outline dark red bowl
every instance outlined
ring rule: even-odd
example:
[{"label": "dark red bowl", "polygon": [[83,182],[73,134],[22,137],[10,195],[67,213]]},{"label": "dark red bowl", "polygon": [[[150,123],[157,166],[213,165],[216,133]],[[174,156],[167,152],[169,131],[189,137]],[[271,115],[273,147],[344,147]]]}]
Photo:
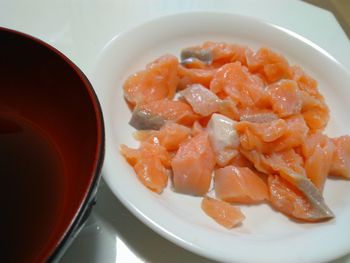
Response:
[{"label": "dark red bowl", "polygon": [[[66,57],[54,48],[40,40],[25,34],[8,29],[0,27],[0,112],[13,113],[36,124],[50,136],[59,149],[66,169],[65,178],[64,201],[62,212],[55,222],[52,232],[43,246],[35,254],[31,262],[42,262],[51,261],[59,257],[79,230],[87,217],[95,201],[95,197],[104,155],[104,131],[103,118],[98,100],[92,87],[85,75]],[[21,251],[13,251],[13,253],[21,253]],[[30,223],[27,227],[31,227]]]}]

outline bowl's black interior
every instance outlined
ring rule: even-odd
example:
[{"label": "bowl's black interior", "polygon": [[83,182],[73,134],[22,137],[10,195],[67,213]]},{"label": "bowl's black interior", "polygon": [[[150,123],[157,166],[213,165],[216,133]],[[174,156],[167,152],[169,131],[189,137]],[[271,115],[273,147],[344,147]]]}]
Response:
[{"label": "bowl's black interior", "polygon": [[[13,116],[26,120],[40,128],[52,140],[61,156],[64,170],[61,174],[64,186],[55,188],[51,191],[60,191],[60,207],[49,234],[40,242],[36,236],[24,236],[15,229],[22,229],[15,225],[6,226],[13,229],[12,239],[17,245],[21,242],[27,244],[25,251],[14,251],[15,247],[9,240],[9,234],[2,235],[1,248],[2,258],[9,262],[18,260],[28,262],[42,262],[53,258],[64,245],[77,227],[92,198],[97,184],[103,157],[103,120],[97,99],[90,84],[83,74],[76,66],[60,53],[43,42],[23,34],[2,28],[0,28],[0,115]],[[18,208],[15,203],[11,203],[14,198],[7,198],[7,204],[3,213],[10,213]],[[27,228],[31,228],[39,222],[30,222],[29,215],[18,220]],[[2,185],[1,191],[8,196],[9,192],[6,185]],[[12,196],[16,196],[16,189],[11,189]],[[23,257],[15,256],[22,253]]]}]

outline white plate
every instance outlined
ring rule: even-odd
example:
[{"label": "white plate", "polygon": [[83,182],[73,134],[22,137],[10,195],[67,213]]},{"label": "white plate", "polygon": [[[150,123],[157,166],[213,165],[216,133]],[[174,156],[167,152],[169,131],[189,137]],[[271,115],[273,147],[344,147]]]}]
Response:
[{"label": "white plate", "polygon": [[286,55],[289,61],[300,65],[319,81],[319,87],[331,109],[331,120],[327,129],[328,135],[335,136],[343,134],[350,134],[350,125],[347,112],[350,96],[350,75],[339,63],[326,52],[308,40],[292,32],[274,25],[247,17],[223,13],[206,13],[200,12],[174,15],[151,21],[123,34],[117,36],[107,44],[100,54],[92,79],[93,85],[98,89],[105,119],[106,129],[106,156],[104,168],[104,176],[107,183],[114,193],[132,213],[157,232],[177,244],[194,252],[220,261],[257,262],[313,262],[328,261],[345,254],[350,251],[350,199],[348,194],[350,190],[350,181],[328,180],[325,190],[325,199],[336,215],[336,219],[319,224],[297,223],[274,211],[268,205],[251,206],[242,208],[246,218],[242,226],[231,230],[227,230],[218,225],[201,211],[199,198],[174,193],[167,188],[161,196],[148,191],[137,179],[133,170],[119,153],[119,145],[123,143],[132,146],[137,146],[137,142],[132,138],[133,129],[127,124],[131,114],[123,98],[122,85],[127,76],[142,68],[149,62],[165,53],[179,54],[181,48],[200,43],[206,40],[225,41],[249,45],[254,48],[267,46]]}]

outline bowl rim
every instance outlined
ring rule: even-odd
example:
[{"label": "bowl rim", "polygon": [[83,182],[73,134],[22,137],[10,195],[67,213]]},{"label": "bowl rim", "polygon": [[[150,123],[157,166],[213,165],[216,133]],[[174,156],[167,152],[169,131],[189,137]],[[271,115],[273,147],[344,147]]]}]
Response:
[{"label": "bowl rim", "polygon": [[50,262],[58,260],[63,254],[65,250],[73,240],[76,235],[82,227],[95,203],[95,198],[98,186],[101,176],[101,172],[105,155],[105,128],[103,115],[101,105],[96,93],[91,83],[83,71],[64,54],[53,46],[42,40],[29,34],[16,30],[0,26],[0,31],[25,38],[26,39],[39,45],[58,57],[68,65],[79,78],[83,85],[86,92],[88,93],[90,101],[95,113],[97,133],[97,140],[93,168],[91,172],[92,176],[88,184],[88,188],[85,190],[82,201],[79,206],[64,233],[52,248],[49,254],[45,255],[45,261]]}]

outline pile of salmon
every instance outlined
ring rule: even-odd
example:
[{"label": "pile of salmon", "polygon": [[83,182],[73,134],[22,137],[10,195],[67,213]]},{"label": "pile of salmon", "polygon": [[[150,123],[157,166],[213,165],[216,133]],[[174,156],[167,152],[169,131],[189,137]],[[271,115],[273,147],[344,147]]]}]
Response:
[{"label": "pile of salmon", "polygon": [[125,98],[133,114],[129,123],[135,128],[134,138],[140,142],[139,149],[133,149],[123,145],[119,146],[121,153],[133,168],[140,182],[154,192],[160,194],[169,183],[175,192],[202,197],[201,205],[204,212],[224,227],[229,228],[240,225],[245,218],[238,205],[268,203],[276,210],[294,219],[311,222],[317,222],[331,219],[335,215],[327,205],[322,195],[327,176],[350,179],[350,136],[330,138],[323,133],[329,119],[329,109],[318,89],[316,80],[304,72],[301,67],[290,65],[282,55],[267,48],[261,48],[255,51],[248,47],[229,43],[206,42],[200,45],[183,49],[179,60],[176,56],[165,54],[149,64],[142,70],[128,77],[123,86]]}]

